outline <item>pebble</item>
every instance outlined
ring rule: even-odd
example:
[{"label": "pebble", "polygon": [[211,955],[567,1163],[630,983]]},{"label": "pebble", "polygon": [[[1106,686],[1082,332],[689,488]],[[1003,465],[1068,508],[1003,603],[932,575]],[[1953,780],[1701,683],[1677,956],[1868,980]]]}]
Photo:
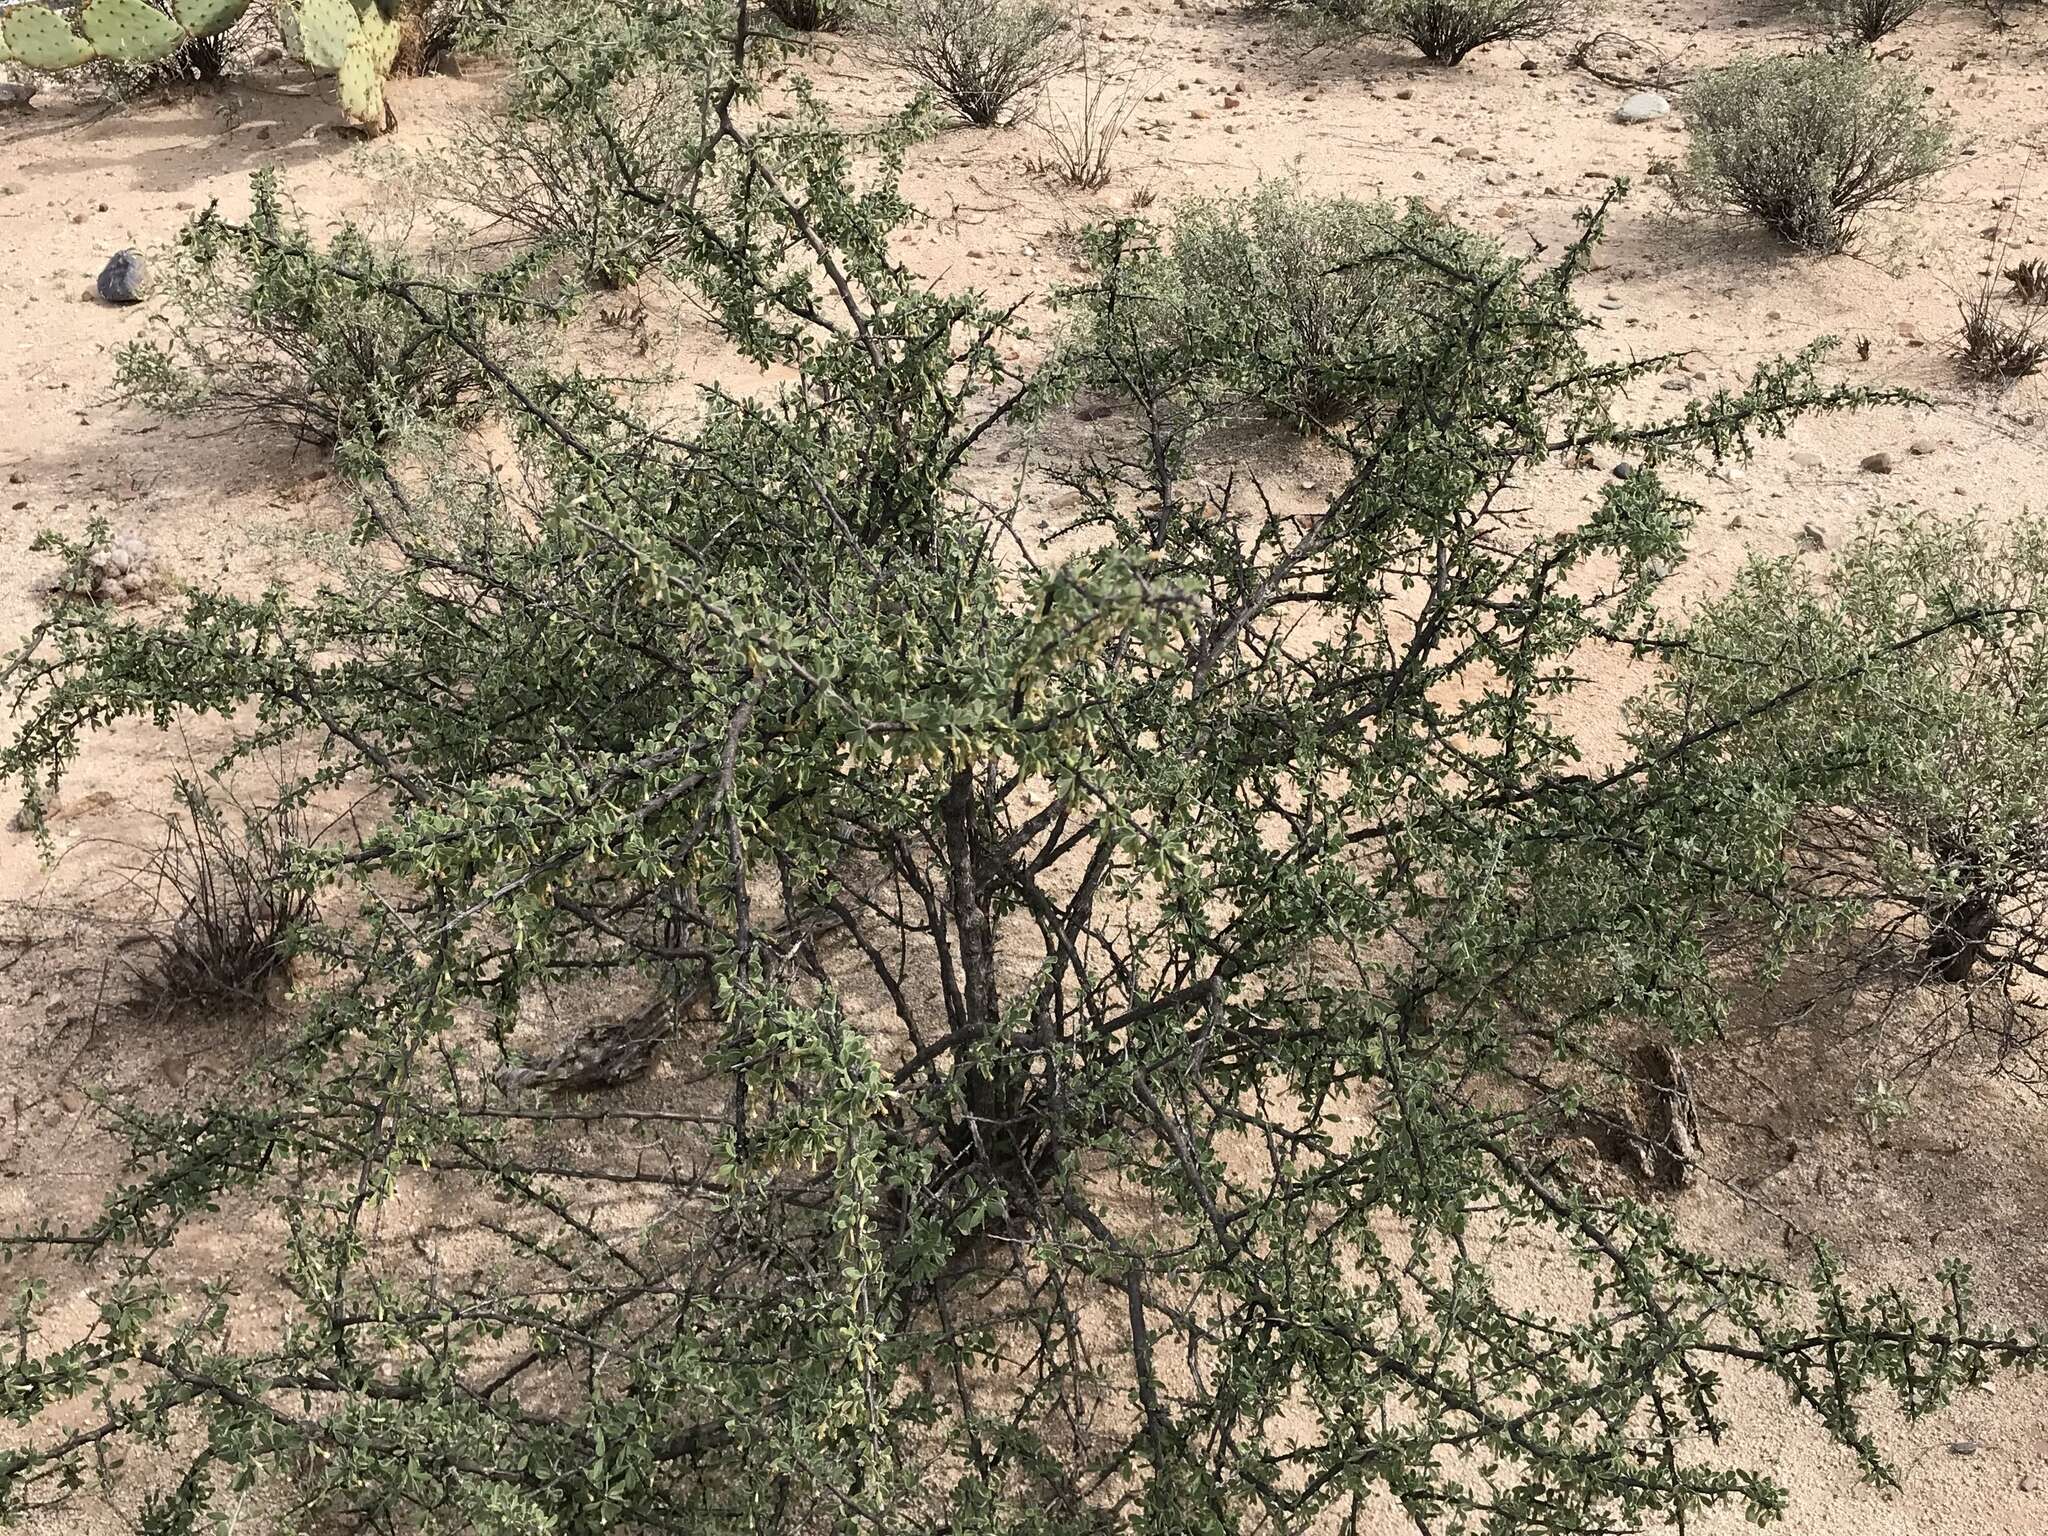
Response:
[{"label": "pebble", "polygon": [[1820,454],[1807,450],[1794,451],[1791,456],[1792,462],[1796,465],[1808,468],[1816,468],[1821,467],[1824,461]]},{"label": "pebble", "polygon": [[1950,1442],[1948,1448],[1951,1454],[1959,1456],[1971,1456],[1977,1454],[1980,1449],[1980,1443],[1972,1439],[1960,1439]]},{"label": "pebble", "polygon": [[1617,109],[1615,114],[1616,120],[1625,123],[1639,123],[1651,121],[1668,115],[1671,109],[1669,101],[1661,94],[1646,91],[1637,93],[1625,99]]},{"label": "pebble", "polygon": [[1861,467],[1864,471],[1877,474],[1891,474],[1895,466],[1891,453],[1879,450],[1866,456],[1861,461]]},{"label": "pebble", "polygon": [[1633,477],[1637,471],[1635,466],[1627,460],[1617,462],[1612,468],[1611,473],[1616,479],[1627,480]]},{"label": "pebble", "polygon": [[1909,451],[1916,456],[1924,456],[1933,454],[1937,451],[1938,445],[1934,440],[1926,438],[1916,438],[1909,446]]},{"label": "pebble", "polygon": [[144,259],[138,251],[127,249],[116,253],[108,262],[97,280],[96,290],[100,299],[111,304],[137,304],[145,297],[148,286],[148,274]]}]

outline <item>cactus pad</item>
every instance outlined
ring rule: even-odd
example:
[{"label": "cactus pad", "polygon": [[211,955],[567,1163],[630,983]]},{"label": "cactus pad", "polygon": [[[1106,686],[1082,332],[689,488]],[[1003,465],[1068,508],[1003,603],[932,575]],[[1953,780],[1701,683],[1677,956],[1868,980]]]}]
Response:
[{"label": "cactus pad", "polygon": [[81,13],[81,28],[98,56],[128,63],[144,62],[165,58],[187,40],[184,30],[174,21],[142,0],[89,0]]},{"label": "cactus pad", "polygon": [[385,19],[377,6],[373,5],[365,11],[363,24],[364,34],[369,44],[369,58],[380,77],[389,77],[404,39],[404,28],[397,19]]},{"label": "cactus pad", "polygon": [[337,75],[339,103],[348,117],[374,134],[382,130],[385,120],[385,106],[383,94],[384,70],[379,67],[374,56],[375,48],[372,34],[366,30],[348,48]]},{"label": "cactus pad", "polygon": [[307,65],[319,72],[336,72],[341,68],[350,46],[362,29],[359,15],[351,0],[305,0],[296,8],[299,55]]},{"label": "cactus pad", "polygon": [[173,12],[178,22],[192,38],[205,38],[215,36],[228,30],[247,10],[252,0],[173,0]]},{"label": "cactus pad", "polygon": [[40,5],[26,4],[9,9],[0,23],[0,39],[4,39],[7,54],[32,69],[53,72],[77,67],[95,58],[93,47],[75,35],[64,17]]}]

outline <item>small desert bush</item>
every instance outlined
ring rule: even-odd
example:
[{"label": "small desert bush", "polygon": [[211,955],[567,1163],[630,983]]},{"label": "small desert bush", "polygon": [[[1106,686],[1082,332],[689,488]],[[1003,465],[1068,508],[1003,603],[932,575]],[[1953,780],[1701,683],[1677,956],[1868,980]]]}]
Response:
[{"label": "small desert bush", "polygon": [[1928,0],[1819,0],[1818,10],[1821,20],[1832,34],[1864,47],[1871,47],[1900,28],[1923,10]]},{"label": "small desert bush", "polygon": [[1077,346],[1086,385],[1145,395],[1170,378],[1189,416],[1275,414],[1304,430],[1331,429],[1364,416],[1386,400],[1384,360],[1428,336],[1448,305],[1470,306],[1472,285],[1493,282],[1512,292],[1511,266],[1489,240],[1457,229],[1425,210],[1314,195],[1289,182],[1273,180],[1247,195],[1184,204],[1163,233],[1133,221],[1096,233],[1092,250],[1100,280],[1078,296],[1082,319]]},{"label": "small desert bush", "polygon": [[1119,87],[1084,50],[1081,57],[1079,105],[1072,109],[1050,100],[1039,115],[1039,125],[1049,147],[1034,167],[1042,173],[1053,174],[1084,190],[1099,190],[1110,182],[1115,150],[1135,105],[1135,94],[1130,87]]},{"label": "small desert bush", "polygon": [[1546,36],[1560,28],[1566,14],[1562,0],[1386,0],[1383,6],[1368,13],[1372,31],[1405,39],[1430,60],[1454,66],[1475,50],[1493,43]]},{"label": "small desert bush", "polygon": [[1956,352],[1966,372],[1986,380],[2010,380],[2033,376],[2048,363],[2048,329],[2042,326],[2040,312],[2029,309],[2014,310],[2000,301],[1987,284],[1979,293],[1962,302]]},{"label": "small desert bush", "polygon": [[1745,211],[1795,246],[1828,254],[1846,249],[1862,216],[1873,208],[1904,203],[1947,164],[1949,152],[1948,130],[1923,106],[1922,89],[1908,73],[1854,54],[1813,53],[1749,58],[1702,76],[1688,94],[1691,154],[1675,180],[1682,201],[1697,208]]},{"label": "small desert bush", "polygon": [[493,228],[560,259],[590,286],[609,290],[630,283],[673,252],[688,227],[669,211],[687,197],[713,126],[713,104],[693,87],[693,77],[664,69],[597,85],[570,110],[543,105],[543,98],[515,98],[496,114],[465,123],[439,162],[438,180],[451,200],[482,214]]},{"label": "small desert bush", "polygon": [[995,126],[1011,119],[1019,102],[1041,90],[1068,67],[1076,54],[1068,16],[1060,7],[1037,0],[904,0],[889,21],[886,44],[892,57],[972,125]]},{"label": "small desert bush", "polygon": [[2038,258],[2027,258],[2019,261],[2004,274],[2011,285],[2011,298],[2020,303],[2030,305],[2048,304],[2048,262]]},{"label": "small desert bush", "polygon": [[766,0],[766,8],[777,21],[794,31],[803,32],[835,31],[845,24],[853,9],[852,0]]},{"label": "small desert bush", "polygon": [[519,270],[475,277],[387,250],[354,225],[344,226],[323,249],[279,191],[273,172],[252,176],[252,210],[244,223],[229,223],[211,207],[185,229],[169,269],[161,334],[129,344],[117,358],[116,387],[126,399],[169,414],[215,419],[228,431],[253,426],[282,429],[299,441],[324,448],[384,439],[408,424],[458,419],[484,392],[488,380],[475,343],[529,311]]},{"label": "small desert bush", "polygon": [[292,870],[293,851],[306,843],[303,816],[289,807],[223,809],[198,783],[182,778],[174,786],[179,810],[165,818],[163,841],[146,868],[159,920],[145,934],[155,961],[143,979],[151,1000],[162,1008],[257,1002],[268,982],[287,967],[297,933],[313,917],[314,899]]}]

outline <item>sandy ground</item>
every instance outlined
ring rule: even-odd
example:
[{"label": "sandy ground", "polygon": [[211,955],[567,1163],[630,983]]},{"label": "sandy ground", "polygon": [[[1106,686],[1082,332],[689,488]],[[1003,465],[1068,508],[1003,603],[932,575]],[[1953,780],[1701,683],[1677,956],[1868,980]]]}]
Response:
[{"label": "sandy ground", "polygon": [[[1655,45],[1685,74],[1748,49],[1784,50],[1808,40],[1795,12],[1627,0],[1545,44],[1495,46],[1447,72],[1380,45],[1319,46],[1292,27],[1215,6],[1094,1],[1085,26],[1101,63],[1140,97],[1109,188],[1078,195],[1032,172],[1044,143],[1032,128],[950,131],[913,153],[906,190],[925,214],[902,248],[920,271],[1006,299],[1038,295],[1075,274],[1073,231],[1094,218],[1293,171],[1320,190],[1424,199],[1519,250],[1556,249],[1609,177],[1636,180],[1585,296],[1614,352],[1682,353],[1642,404],[1659,410],[1823,334],[1870,341],[1867,362],[1845,347],[1843,377],[1924,391],[1929,407],[1807,423],[1738,474],[1697,485],[1708,512],[1681,591],[1711,590],[1749,549],[1812,554],[1878,504],[2037,510],[2044,496],[2040,381],[1999,390],[1962,383],[1947,352],[1959,297],[1981,283],[2003,226],[2015,255],[2048,255],[2048,205],[2034,195],[2048,112],[2048,13],[1997,33],[1977,11],[1939,6],[1892,42],[1955,120],[1965,151],[1920,209],[1878,220],[1863,258],[1801,259],[1753,232],[1678,215],[1644,173],[1684,149],[1683,111],[1642,126],[1612,120],[1623,92],[1569,66],[1570,45],[1601,26]],[[27,544],[45,526],[76,532],[96,513],[144,537],[173,576],[255,582],[295,568],[297,544],[347,521],[317,462],[274,440],[207,437],[111,404],[112,355],[150,316],[94,302],[88,290],[105,257],[123,246],[160,247],[208,200],[245,207],[247,172],[270,164],[318,222],[392,212],[405,162],[490,91],[488,72],[395,84],[400,130],[372,148],[337,133],[330,91],[287,76],[113,111],[55,90],[0,118],[0,647],[36,623],[51,569]],[[1951,1252],[1977,1264],[1985,1303],[2008,1318],[2048,1318],[2048,1157],[2038,1101],[1962,1070],[1928,1079],[1919,1115],[1875,1137],[1856,1120],[1852,1066],[1817,1030],[1727,1053],[1704,1071],[1716,1178],[1680,1200],[1680,1219],[1695,1239],[1797,1263],[1809,1236],[1834,1243],[1864,1283],[1917,1280]],[[169,771],[209,743],[129,729],[94,744],[57,814],[58,863],[43,866],[28,836],[0,829],[0,1224],[83,1215],[120,1170],[88,1099],[103,1090],[165,1101],[201,1091],[245,1043],[246,1021],[144,1026],[121,1011],[115,940],[140,899],[122,877],[149,841]],[[1823,1536],[2016,1536],[2048,1529],[2048,1388],[2012,1379],[1893,1439],[1907,1482],[1897,1495],[1869,1488],[1777,1399],[1757,1394],[1736,1447],[1796,1490],[1786,1530]],[[852,118],[900,103],[907,88],[854,44],[824,48],[806,67]],[[668,295],[648,294],[656,347],[686,366],[696,327]],[[1587,732],[1596,738],[1631,680],[1614,675],[1586,695]],[[55,1536],[112,1528],[84,1503],[40,1527]],[[84,1305],[91,1274],[51,1271],[59,1300]],[[1885,477],[1858,468],[1878,449],[1897,461]],[[1591,494],[1592,482],[1566,480],[1549,495]]]}]

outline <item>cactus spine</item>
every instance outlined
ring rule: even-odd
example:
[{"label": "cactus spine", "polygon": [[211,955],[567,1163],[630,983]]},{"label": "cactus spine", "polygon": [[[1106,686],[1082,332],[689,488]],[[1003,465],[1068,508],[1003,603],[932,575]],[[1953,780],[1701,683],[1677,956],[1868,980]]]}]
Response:
[{"label": "cactus spine", "polygon": [[[103,59],[128,64],[165,59],[186,43],[222,33],[244,15],[252,0],[174,0],[169,16],[143,0],[87,0],[72,19],[40,3],[20,3],[0,12],[0,63],[15,62],[35,71],[58,72]],[[315,70],[336,75],[341,106],[350,119],[374,135],[387,123],[383,86],[400,49],[403,31],[395,0],[281,0],[278,16],[288,51]]]}]

